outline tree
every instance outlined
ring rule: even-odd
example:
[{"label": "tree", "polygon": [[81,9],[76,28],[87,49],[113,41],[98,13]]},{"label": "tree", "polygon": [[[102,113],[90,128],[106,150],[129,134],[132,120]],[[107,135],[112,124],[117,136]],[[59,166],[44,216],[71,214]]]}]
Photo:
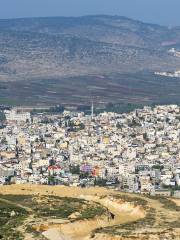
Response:
[{"label": "tree", "polygon": [[6,117],[5,116],[4,111],[0,111],[0,122],[1,122],[5,121]]},{"label": "tree", "polygon": [[70,166],[70,172],[73,174],[78,174],[79,176],[80,172],[80,166],[78,165],[76,166]]}]

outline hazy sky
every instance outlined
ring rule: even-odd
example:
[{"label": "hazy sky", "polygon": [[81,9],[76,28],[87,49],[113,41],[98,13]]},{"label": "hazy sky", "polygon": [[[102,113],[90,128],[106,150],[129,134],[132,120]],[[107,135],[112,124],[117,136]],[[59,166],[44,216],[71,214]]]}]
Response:
[{"label": "hazy sky", "polygon": [[0,18],[12,18],[27,17],[50,16],[76,16],[94,14],[108,14],[126,16],[137,19],[147,22],[157,23],[171,26],[172,25],[180,25],[180,0],[0,0]]}]

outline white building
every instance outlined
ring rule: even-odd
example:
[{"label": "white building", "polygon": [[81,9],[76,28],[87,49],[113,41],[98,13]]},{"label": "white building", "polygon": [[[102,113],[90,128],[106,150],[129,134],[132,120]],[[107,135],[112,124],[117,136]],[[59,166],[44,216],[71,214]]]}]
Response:
[{"label": "white building", "polygon": [[31,121],[31,116],[29,112],[22,112],[18,110],[15,108],[11,110],[6,110],[5,112],[6,120],[9,121],[24,122]]}]

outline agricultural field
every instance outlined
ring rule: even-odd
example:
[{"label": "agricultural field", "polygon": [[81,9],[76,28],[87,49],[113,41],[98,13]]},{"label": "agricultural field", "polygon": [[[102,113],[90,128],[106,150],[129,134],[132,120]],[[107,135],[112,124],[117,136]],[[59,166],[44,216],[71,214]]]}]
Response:
[{"label": "agricultural field", "polygon": [[5,104],[11,106],[32,106],[37,107],[61,105],[62,106],[72,106],[76,107],[91,106],[93,99],[95,108],[104,108],[108,111],[121,112],[126,112],[127,109],[133,110],[133,108],[141,107],[145,105],[166,104],[180,104],[180,98],[179,94],[180,88],[180,83],[179,78],[164,77],[155,75],[150,72],[141,72],[137,73],[120,74],[118,73],[102,75],[89,75],[65,77],[53,78],[42,78],[20,81],[0,81],[0,104]]}]

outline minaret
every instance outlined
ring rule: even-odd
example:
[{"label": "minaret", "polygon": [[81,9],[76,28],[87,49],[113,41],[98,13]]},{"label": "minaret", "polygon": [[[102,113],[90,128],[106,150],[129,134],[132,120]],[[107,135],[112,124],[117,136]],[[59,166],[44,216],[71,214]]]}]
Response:
[{"label": "minaret", "polygon": [[91,118],[93,121],[94,115],[94,105],[92,101],[91,112]]}]

